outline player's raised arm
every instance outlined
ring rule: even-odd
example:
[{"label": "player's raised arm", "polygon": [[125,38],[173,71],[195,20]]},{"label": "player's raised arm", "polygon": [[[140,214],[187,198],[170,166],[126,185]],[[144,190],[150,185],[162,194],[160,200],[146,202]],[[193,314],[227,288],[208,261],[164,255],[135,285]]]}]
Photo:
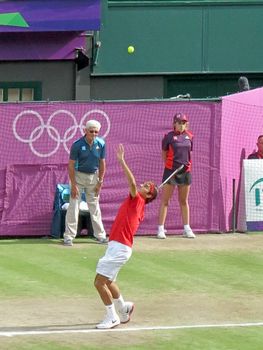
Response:
[{"label": "player's raised arm", "polygon": [[129,168],[125,160],[124,155],[124,148],[122,144],[119,144],[117,151],[117,157],[120,164],[128,181],[130,193],[132,197],[135,197],[137,193],[136,181],[133,174]]}]

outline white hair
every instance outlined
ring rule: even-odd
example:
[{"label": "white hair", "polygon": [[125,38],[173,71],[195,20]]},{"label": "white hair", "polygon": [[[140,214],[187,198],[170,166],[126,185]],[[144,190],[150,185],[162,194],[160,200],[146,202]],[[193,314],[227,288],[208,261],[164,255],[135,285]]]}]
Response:
[{"label": "white hair", "polygon": [[97,130],[99,131],[101,127],[101,125],[98,121],[94,120],[89,120],[86,124],[86,129],[93,128],[99,129]]}]

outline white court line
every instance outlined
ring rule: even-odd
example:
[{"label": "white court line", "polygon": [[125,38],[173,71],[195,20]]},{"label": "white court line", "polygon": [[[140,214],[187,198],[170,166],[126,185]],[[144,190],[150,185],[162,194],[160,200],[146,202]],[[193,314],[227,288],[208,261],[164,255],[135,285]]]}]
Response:
[{"label": "white court line", "polygon": [[113,332],[132,332],[147,331],[170,330],[192,329],[213,328],[248,327],[263,326],[263,322],[259,322],[257,323],[235,323],[215,324],[193,325],[171,326],[165,326],[143,327],[121,328],[108,329],[104,330],[92,329],[73,329],[53,330],[19,331],[0,331],[0,337],[13,337],[18,336],[41,335],[61,334],[84,333],[90,333]]}]

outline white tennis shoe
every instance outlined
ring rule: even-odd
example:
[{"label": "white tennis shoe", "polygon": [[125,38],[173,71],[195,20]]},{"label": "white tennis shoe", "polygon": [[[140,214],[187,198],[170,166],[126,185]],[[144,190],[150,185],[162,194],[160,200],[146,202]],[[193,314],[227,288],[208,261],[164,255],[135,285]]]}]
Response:
[{"label": "white tennis shoe", "polygon": [[99,329],[110,329],[115,327],[119,325],[120,323],[120,319],[117,315],[115,318],[116,319],[112,319],[107,316],[106,317],[101,323],[100,323],[96,325],[96,328]]},{"label": "white tennis shoe", "polygon": [[106,238],[95,238],[96,241],[101,244],[107,244],[108,243],[108,239]]},{"label": "white tennis shoe", "polygon": [[96,234],[93,235],[95,239],[98,243],[102,243],[103,244],[108,243],[108,237],[107,239],[106,235],[94,235]]},{"label": "white tennis shoe", "polygon": [[65,238],[63,242],[63,245],[66,246],[73,246],[73,243],[71,239],[69,238]]},{"label": "white tennis shoe", "polygon": [[195,238],[196,237],[192,230],[191,229],[189,230],[184,230],[183,235],[184,238]]},{"label": "white tennis shoe", "polygon": [[125,307],[121,310],[119,311],[120,321],[122,323],[126,323],[130,321],[130,319],[131,315],[134,310],[134,304],[131,302],[125,302]]},{"label": "white tennis shoe", "polygon": [[160,239],[166,239],[166,234],[164,234],[168,231],[166,230],[158,230],[157,234],[157,238]]}]

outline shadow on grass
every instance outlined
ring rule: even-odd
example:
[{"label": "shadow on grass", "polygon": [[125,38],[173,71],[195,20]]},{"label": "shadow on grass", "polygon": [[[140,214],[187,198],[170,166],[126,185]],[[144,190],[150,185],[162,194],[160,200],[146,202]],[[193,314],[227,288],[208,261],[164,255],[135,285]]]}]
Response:
[{"label": "shadow on grass", "polygon": [[[63,246],[63,239],[55,239],[51,237],[47,236],[41,237],[26,237],[20,238],[22,237],[17,237],[11,236],[13,237],[1,237],[0,240],[0,245],[14,245],[25,244],[30,245],[28,244],[36,245],[43,244],[56,245]],[[102,245],[102,243],[100,243],[94,238],[88,237],[82,238],[84,237],[77,237],[74,241],[74,245],[87,244],[97,244]],[[66,247],[64,248],[68,248],[70,247]]]},{"label": "shadow on grass", "polygon": [[0,328],[0,332],[31,332],[38,331],[42,332],[49,331],[59,331],[74,330],[95,329],[95,327],[97,323],[83,323],[78,324],[71,324],[73,325],[65,324],[61,324],[55,325],[57,324],[49,325],[34,326],[10,327],[2,327]]}]

